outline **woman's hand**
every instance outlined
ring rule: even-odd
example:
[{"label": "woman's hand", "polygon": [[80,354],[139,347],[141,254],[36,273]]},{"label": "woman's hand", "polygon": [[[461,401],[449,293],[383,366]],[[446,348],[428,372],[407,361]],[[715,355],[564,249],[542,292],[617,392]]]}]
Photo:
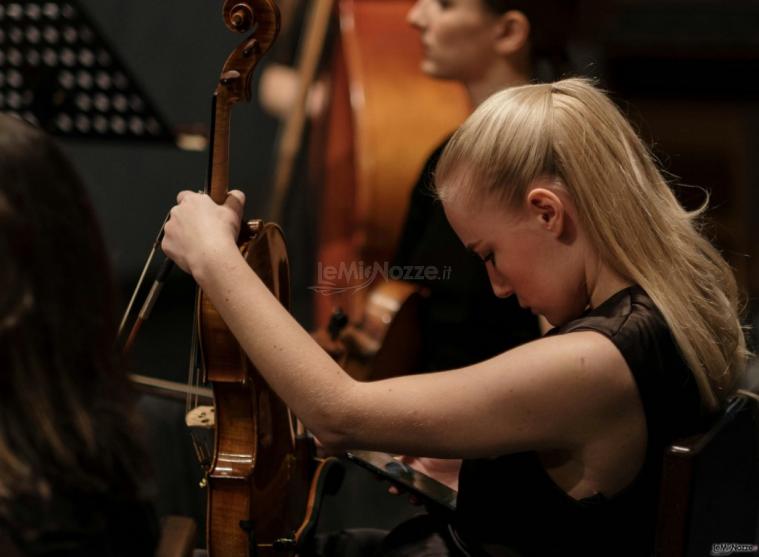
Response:
[{"label": "woman's hand", "polygon": [[231,190],[224,203],[218,206],[208,195],[187,191],[180,192],[177,197],[178,204],[171,210],[161,246],[164,253],[185,271],[192,274],[199,283],[199,277],[208,266],[220,263],[229,251],[239,252],[236,244],[245,201],[245,194],[238,190]]}]

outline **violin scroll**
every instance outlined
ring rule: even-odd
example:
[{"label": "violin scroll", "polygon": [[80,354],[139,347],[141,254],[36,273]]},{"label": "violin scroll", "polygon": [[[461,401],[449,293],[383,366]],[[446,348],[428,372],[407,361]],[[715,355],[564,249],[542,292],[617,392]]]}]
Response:
[{"label": "violin scroll", "polygon": [[279,33],[281,21],[279,7],[271,0],[225,0],[222,12],[224,22],[227,28],[234,32],[245,33],[252,29],[253,33],[236,48],[228,57],[221,72],[220,85],[224,90],[230,102],[249,101],[251,97],[251,77],[260,59],[270,48]]}]

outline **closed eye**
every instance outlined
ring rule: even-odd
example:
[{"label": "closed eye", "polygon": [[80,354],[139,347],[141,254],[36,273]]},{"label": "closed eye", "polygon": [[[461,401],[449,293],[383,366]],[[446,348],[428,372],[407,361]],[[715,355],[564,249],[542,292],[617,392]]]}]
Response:
[{"label": "closed eye", "polygon": [[486,265],[489,261],[495,264],[495,256],[493,251],[489,251],[484,255],[482,257],[474,247],[481,242],[475,242],[466,246],[467,250],[474,256],[481,260]]}]

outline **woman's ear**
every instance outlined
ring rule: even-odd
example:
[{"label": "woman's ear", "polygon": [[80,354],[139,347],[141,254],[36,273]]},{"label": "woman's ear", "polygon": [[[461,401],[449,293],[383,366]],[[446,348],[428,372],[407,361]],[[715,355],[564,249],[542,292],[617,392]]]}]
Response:
[{"label": "woman's ear", "polygon": [[531,29],[529,20],[524,13],[518,10],[510,10],[499,16],[496,25],[496,36],[494,45],[497,53],[502,56],[512,56],[525,51],[528,47]]},{"label": "woman's ear", "polygon": [[543,229],[549,232],[556,237],[561,237],[565,230],[566,220],[566,208],[561,198],[554,192],[545,188],[538,187],[531,189],[527,195],[527,207],[530,215],[538,224]]}]

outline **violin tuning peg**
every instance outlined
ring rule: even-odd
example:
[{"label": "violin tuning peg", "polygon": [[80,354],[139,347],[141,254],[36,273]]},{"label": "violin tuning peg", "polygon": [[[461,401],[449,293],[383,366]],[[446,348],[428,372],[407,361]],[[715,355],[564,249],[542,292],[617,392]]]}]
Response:
[{"label": "violin tuning peg", "polygon": [[259,51],[259,44],[257,40],[253,39],[250,43],[248,47],[244,48],[242,52],[243,56],[248,57],[255,53]]},{"label": "violin tuning peg", "polygon": [[240,78],[240,72],[235,70],[230,70],[223,73],[220,79],[220,81],[223,85],[227,85],[231,83],[231,82]]},{"label": "violin tuning peg", "polygon": [[253,219],[246,223],[251,236],[255,236],[260,232],[263,227],[263,221],[260,219]]}]

